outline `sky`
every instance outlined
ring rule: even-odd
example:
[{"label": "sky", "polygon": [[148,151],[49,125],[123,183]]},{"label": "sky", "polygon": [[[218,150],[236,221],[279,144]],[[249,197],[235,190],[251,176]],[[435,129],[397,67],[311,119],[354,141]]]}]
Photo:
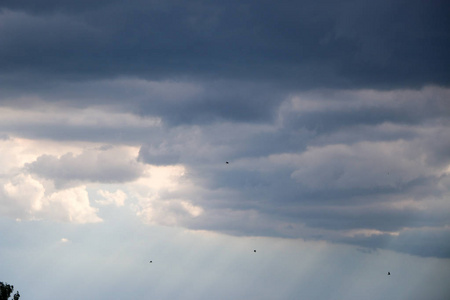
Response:
[{"label": "sky", "polygon": [[14,285],[24,299],[154,299],[158,300],[255,299],[369,299],[447,300],[450,295],[450,189],[450,4],[443,0],[363,0],[241,1],[117,0],[81,1],[53,0],[0,1],[0,281]]}]

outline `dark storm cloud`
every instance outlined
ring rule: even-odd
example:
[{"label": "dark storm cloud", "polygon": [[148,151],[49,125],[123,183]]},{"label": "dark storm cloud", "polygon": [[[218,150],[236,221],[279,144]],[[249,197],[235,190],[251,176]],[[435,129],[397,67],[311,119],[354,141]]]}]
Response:
[{"label": "dark storm cloud", "polygon": [[12,71],[62,77],[92,76],[103,77],[130,75],[159,79],[182,77],[273,80],[296,87],[414,87],[432,83],[446,86],[449,82],[449,53],[448,16],[450,6],[444,1],[423,2],[415,1],[258,1],[137,1],[63,2],[46,1],[40,6],[31,1],[13,1],[2,4],[1,21],[2,44],[0,58],[3,73]]},{"label": "dark storm cloud", "polygon": [[198,91],[191,95],[184,95],[177,101],[168,101],[162,98],[155,98],[137,102],[133,112],[142,115],[149,115],[164,116],[164,119],[169,125],[174,126],[182,124],[203,124],[226,120],[240,122],[263,122],[274,119],[277,107],[282,100],[285,93],[276,88],[271,87],[269,84],[265,85],[257,84],[251,82],[219,81],[210,81],[197,85]]}]

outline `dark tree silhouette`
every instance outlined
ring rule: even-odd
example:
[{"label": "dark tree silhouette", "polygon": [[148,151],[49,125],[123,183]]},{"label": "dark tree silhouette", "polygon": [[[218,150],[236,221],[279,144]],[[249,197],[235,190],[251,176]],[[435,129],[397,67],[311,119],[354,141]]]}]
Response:
[{"label": "dark tree silhouette", "polygon": [[[13,292],[14,291],[14,287],[13,286],[6,283],[0,282],[0,300],[8,300]],[[17,300],[21,297],[20,296],[19,292],[16,292],[13,297],[12,300]]]}]

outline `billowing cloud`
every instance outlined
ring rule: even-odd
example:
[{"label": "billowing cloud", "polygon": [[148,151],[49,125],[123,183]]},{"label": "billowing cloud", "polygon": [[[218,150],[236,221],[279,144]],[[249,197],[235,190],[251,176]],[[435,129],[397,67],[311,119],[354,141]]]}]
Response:
[{"label": "billowing cloud", "polygon": [[44,219],[56,221],[76,223],[93,223],[103,221],[97,215],[97,209],[90,206],[88,194],[85,187],[78,187],[55,192],[47,195],[44,186],[37,180],[28,175],[24,175],[20,174],[3,183],[0,190],[1,195],[0,208],[1,214],[20,220],[35,220]]},{"label": "billowing cloud", "polygon": [[42,210],[44,203],[44,194],[45,190],[41,183],[29,176],[19,175],[6,182],[2,186],[2,214],[13,216],[19,219],[25,218],[27,219],[33,217],[33,213]]},{"label": "billowing cloud", "polygon": [[97,209],[90,206],[88,194],[84,186],[64,190],[53,193],[48,197],[48,209],[43,212],[44,216],[49,219],[66,222],[81,223],[93,223],[102,221],[102,219],[96,215]]},{"label": "billowing cloud", "polygon": [[185,167],[176,165],[174,166],[158,166],[150,168],[147,173],[147,177],[142,177],[137,181],[129,185],[130,193],[137,201],[134,207],[137,215],[145,222],[151,224],[159,224],[171,226],[183,226],[185,222],[194,219],[203,214],[203,208],[198,205],[194,205],[192,197],[195,189],[189,179],[185,177]]},{"label": "billowing cloud", "polygon": [[0,215],[20,220],[50,220],[59,222],[86,223],[95,223],[103,220],[97,215],[98,209],[91,206],[89,196],[85,185],[56,190],[52,181],[30,174],[24,167],[45,153],[49,155],[62,155],[68,151],[80,152],[80,144],[70,143],[63,145],[46,141],[37,141],[11,138],[0,142],[3,163],[0,168]]}]

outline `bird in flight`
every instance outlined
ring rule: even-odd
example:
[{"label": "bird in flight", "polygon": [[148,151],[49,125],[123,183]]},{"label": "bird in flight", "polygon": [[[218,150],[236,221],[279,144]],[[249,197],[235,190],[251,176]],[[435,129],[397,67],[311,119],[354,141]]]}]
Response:
[{"label": "bird in flight", "polygon": [[228,160],[227,162],[226,160],[226,164],[229,164]]},{"label": "bird in flight", "polygon": [[256,252],[256,250],[253,251]]},{"label": "bird in flight", "polygon": [[152,263],[152,261],[148,262],[151,263]]},{"label": "bird in flight", "polygon": [[389,271],[387,274],[387,275],[391,275]]}]

